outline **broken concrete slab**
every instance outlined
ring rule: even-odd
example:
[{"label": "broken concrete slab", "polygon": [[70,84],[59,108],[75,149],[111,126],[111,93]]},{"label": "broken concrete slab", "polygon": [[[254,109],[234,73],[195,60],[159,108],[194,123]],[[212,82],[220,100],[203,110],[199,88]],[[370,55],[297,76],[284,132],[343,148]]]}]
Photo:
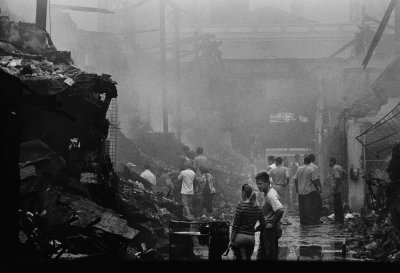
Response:
[{"label": "broken concrete slab", "polygon": [[114,211],[110,209],[105,208],[98,205],[88,199],[78,196],[70,194],[63,193],[59,199],[62,203],[66,204],[76,211],[77,215],[79,219],[71,224],[82,228],[88,225],[97,219],[101,217],[101,221],[94,226],[112,234],[116,234],[128,239],[132,239],[140,232],[128,226],[127,220],[123,219]]}]

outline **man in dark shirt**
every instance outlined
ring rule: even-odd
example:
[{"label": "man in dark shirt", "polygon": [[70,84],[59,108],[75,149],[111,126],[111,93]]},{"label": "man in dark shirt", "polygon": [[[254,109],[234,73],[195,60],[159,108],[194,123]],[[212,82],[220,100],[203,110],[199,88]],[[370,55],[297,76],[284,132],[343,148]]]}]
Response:
[{"label": "man in dark shirt", "polygon": [[331,172],[333,183],[334,205],[335,222],[341,224],[345,223],[344,222],[344,217],[343,208],[342,197],[341,197],[343,189],[343,177],[344,171],[342,167],[340,165],[336,164],[336,158],[330,158],[329,165],[332,169],[331,168]]}]

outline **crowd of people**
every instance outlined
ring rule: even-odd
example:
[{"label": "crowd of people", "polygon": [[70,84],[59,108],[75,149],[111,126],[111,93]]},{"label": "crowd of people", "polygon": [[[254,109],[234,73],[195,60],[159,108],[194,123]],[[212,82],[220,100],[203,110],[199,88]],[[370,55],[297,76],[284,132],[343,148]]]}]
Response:
[{"label": "crowd of people", "polygon": [[[281,225],[291,225],[288,215],[292,213],[298,214],[300,219],[300,225],[314,225],[321,224],[322,199],[321,194],[323,189],[319,169],[315,162],[315,154],[304,155],[304,160],[300,163],[300,155],[296,154],[292,163],[285,157],[268,156],[265,170],[258,172],[254,158],[250,160],[249,182],[242,186],[242,201],[238,204],[234,217],[230,239],[230,247],[234,252],[236,259],[241,260],[250,260],[255,248],[255,232],[260,232],[259,245],[256,259],[263,260],[278,260],[278,241],[282,234]],[[172,181],[167,175],[164,179],[168,189],[167,197],[180,195],[183,207],[182,215],[187,220],[192,221],[204,218],[213,220],[212,216],[213,208],[213,196],[216,192],[214,177],[208,172],[209,164],[207,158],[203,153],[203,147],[197,147],[195,156],[181,156],[181,171],[178,177],[179,193],[172,194],[174,190]],[[342,194],[346,172],[337,163],[335,158],[330,158],[329,163],[332,188],[334,214],[336,223],[343,224],[344,220]],[[148,181],[150,185],[156,185],[156,177],[150,170],[150,164],[145,164],[141,177]]]},{"label": "crowd of people", "polygon": [[[178,177],[178,182],[175,186],[168,174],[163,168],[159,168],[157,176],[151,171],[151,167],[149,163],[144,163],[143,167],[144,171],[140,175],[142,184],[144,189],[155,191],[163,191],[166,198],[176,201],[181,202],[183,206],[183,210],[182,214],[185,219],[191,221],[202,218],[213,219],[212,215],[213,209],[213,197],[216,193],[215,180],[208,170],[209,164],[207,157],[203,153],[203,148],[199,146],[196,150],[196,154],[192,155],[188,147],[184,146],[183,153],[178,155],[179,160],[178,165],[180,165],[180,173]],[[131,175],[137,172],[139,168],[129,161],[124,167],[126,174],[123,176],[134,179],[137,179]]]},{"label": "crowd of people", "polygon": [[[189,220],[194,220],[200,218],[208,218],[212,219],[213,205],[213,195],[216,193],[214,177],[210,174],[208,169],[209,165],[207,158],[203,153],[204,152],[202,147],[198,147],[196,150],[196,155],[192,161],[189,157],[185,156],[182,170],[178,177],[178,185],[182,184],[180,192],[183,208],[183,217]],[[200,210],[201,216],[196,215],[195,211]]]},{"label": "crowd of people", "polygon": [[[242,188],[242,200],[237,206],[230,239],[230,246],[234,252],[237,260],[250,260],[254,250],[255,242],[255,233],[260,230],[259,246],[257,254],[257,260],[278,260],[278,241],[282,234],[281,225],[288,225],[292,224],[287,218],[289,206],[293,208],[297,206],[301,225],[310,225],[321,224],[320,220],[322,204],[321,194],[322,186],[319,168],[315,163],[315,154],[304,155],[303,166],[300,162],[300,155],[296,154],[293,162],[289,164],[288,160],[284,158],[271,156],[267,157],[268,165],[265,170],[258,173],[253,160],[250,161],[250,181],[255,182],[257,189],[245,184]],[[340,165],[338,165],[335,158],[330,158],[329,164],[330,168],[330,175],[333,181],[332,190],[334,197],[334,206],[335,222],[343,225],[344,219],[341,194],[343,189],[344,177],[346,173]],[[257,196],[258,189],[260,195],[259,202]]]}]

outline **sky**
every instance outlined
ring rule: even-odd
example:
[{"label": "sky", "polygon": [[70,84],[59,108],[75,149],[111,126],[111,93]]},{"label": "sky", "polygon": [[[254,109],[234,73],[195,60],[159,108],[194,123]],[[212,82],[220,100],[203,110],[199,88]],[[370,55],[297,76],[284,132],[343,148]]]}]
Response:
[{"label": "sky", "polygon": [[[325,24],[348,23],[350,16],[350,11],[349,7],[351,2],[356,2],[381,6],[378,10],[386,7],[390,0],[249,0],[250,11],[264,7],[271,6],[290,13],[292,1],[302,1],[305,6],[305,12],[304,17]],[[26,22],[34,22],[35,14],[35,6],[36,0],[0,0],[0,2],[7,2],[11,10],[21,18],[24,18]],[[98,16],[94,13],[70,12],[72,19],[78,23],[78,27],[84,30],[93,31],[97,30]],[[51,4],[79,5],[91,7],[97,6],[98,1],[102,2],[119,3],[118,0],[49,0]],[[149,0],[149,2],[139,8],[143,11],[151,9],[155,11],[159,0]],[[171,0],[182,7],[186,6],[192,0]],[[146,17],[146,20],[140,19],[140,23],[144,26],[147,22],[151,22],[152,18]],[[142,0],[121,0],[120,2],[128,2],[137,3]],[[203,5],[215,0],[197,0]],[[157,13],[153,19],[159,15]],[[101,17],[107,18],[105,15]],[[373,13],[368,15],[374,15]]]}]

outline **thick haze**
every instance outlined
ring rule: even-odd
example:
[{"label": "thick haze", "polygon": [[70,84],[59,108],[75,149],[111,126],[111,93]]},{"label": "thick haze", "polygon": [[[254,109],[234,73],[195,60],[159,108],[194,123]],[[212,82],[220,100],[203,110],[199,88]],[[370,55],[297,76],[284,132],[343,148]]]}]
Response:
[{"label": "thick haze", "polygon": [[[139,127],[139,120],[143,125],[149,120],[148,111],[150,109],[151,128],[155,131],[162,131],[162,117],[161,113],[159,32],[133,33],[137,31],[159,28],[158,0],[151,0],[134,10],[131,6],[142,1],[136,0],[48,0],[52,4],[72,5],[103,8],[113,11],[115,14],[102,14],[65,10],[50,9],[47,29],[50,33],[58,49],[71,51],[77,66],[86,71],[111,74],[113,79],[118,82],[118,100],[120,127],[125,134],[133,138]],[[304,63],[299,63],[293,79],[267,78],[259,78],[261,73],[268,75],[271,71],[258,72],[257,69],[266,69],[266,65],[257,66],[250,62],[242,66],[215,64],[204,51],[198,60],[194,60],[193,43],[181,46],[183,51],[188,52],[188,57],[182,58],[182,103],[183,141],[193,147],[213,143],[217,146],[219,142],[230,145],[235,141],[228,132],[233,130],[242,131],[242,137],[246,139],[246,125],[256,120],[262,125],[268,118],[265,105],[271,102],[271,109],[278,104],[273,99],[280,103],[289,97],[296,98],[298,89],[303,88],[312,97],[319,93],[317,78],[318,66],[309,66]],[[355,31],[340,35],[335,32],[326,38],[300,38],[296,36],[273,40],[253,39],[225,38],[221,47],[222,57],[226,61],[240,59],[262,60],[267,59],[301,59],[326,58],[353,38],[358,29],[362,5],[366,6],[368,14],[380,20],[385,9],[390,0],[249,0],[248,2],[241,0],[173,0],[182,10],[183,21],[193,19],[194,15],[208,17],[214,8],[226,4],[225,7],[248,4],[248,14],[262,14],[263,11],[282,14],[303,24],[311,22],[319,26],[328,25],[351,25]],[[36,0],[0,0],[3,12],[8,12],[15,21],[35,22]],[[170,133],[175,131],[175,113],[176,105],[173,51],[168,54],[167,84]],[[166,12],[167,22],[167,44],[173,45],[172,12],[168,7]],[[337,104],[342,94],[329,94],[328,98]],[[193,30],[189,33],[181,33],[181,40],[193,36]],[[304,75],[313,80],[298,83]],[[350,58],[351,48],[340,57]],[[332,77],[331,81],[340,80],[342,76],[339,72],[337,78]],[[281,106],[283,111],[289,111],[286,106]],[[205,23],[200,22],[196,27],[202,27]],[[208,33],[205,27],[201,32]],[[248,73],[253,68],[254,74]]]}]

